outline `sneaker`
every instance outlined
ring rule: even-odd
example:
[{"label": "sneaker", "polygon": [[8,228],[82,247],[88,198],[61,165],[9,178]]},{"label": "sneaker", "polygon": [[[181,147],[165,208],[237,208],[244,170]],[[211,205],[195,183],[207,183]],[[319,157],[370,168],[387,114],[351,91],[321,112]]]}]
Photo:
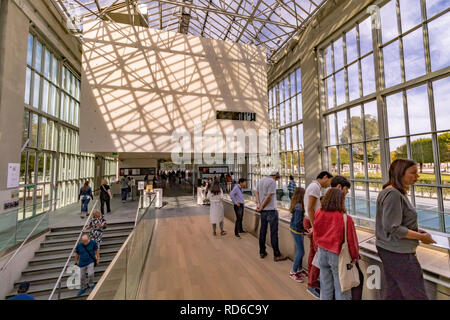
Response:
[{"label": "sneaker", "polygon": [[263,259],[267,256],[267,252],[260,254],[261,259]]},{"label": "sneaker", "polygon": [[308,278],[308,273],[304,270],[300,270],[302,271],[298,272],[300,275],[301,276],[304,278]]},{"label": "sneaker", "polygon": [[287,257],[282,255],[274,257],[274,261],[277,262],[287,260]]},{"label": "sneaker", "polygon": [[77,294],[77,296],[79,296],[83,295],[86,291],[88,289],[84,288],[86,289],[81,289]]},{"label": "sneaker", "polygon": [[314,288],[308,287],[307,292],[311,294],[313,296],[318,299],[320,299],[320,289],[316,288]]},{"label": "sneaker", "polygon": [[299,273],[294,273],[290,272],[290,278],[294,280],[299,283],[305,282],[304,281],[302,277],[301,277]]},{"label": "sneaker", "polygon": [[90,291],[92,292],[95,286],[95,284],[90,287]]},{"label": "sneaker", "polygon": [[235,234],[235,237],[240,238],[241,238],[239,234]]}]

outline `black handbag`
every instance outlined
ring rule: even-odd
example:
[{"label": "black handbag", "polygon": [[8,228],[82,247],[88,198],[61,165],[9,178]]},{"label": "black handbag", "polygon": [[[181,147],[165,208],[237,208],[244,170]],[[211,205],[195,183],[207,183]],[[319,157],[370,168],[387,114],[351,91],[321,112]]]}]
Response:
[{"label": "black handbag", "polygon": [[97,259],[94,257],[92,255],[89,250],[88,250],[84,244],[82,244],[83,247],[90,257],[90,258],[94,260],[94,267],[98,266],[97,265]]}]

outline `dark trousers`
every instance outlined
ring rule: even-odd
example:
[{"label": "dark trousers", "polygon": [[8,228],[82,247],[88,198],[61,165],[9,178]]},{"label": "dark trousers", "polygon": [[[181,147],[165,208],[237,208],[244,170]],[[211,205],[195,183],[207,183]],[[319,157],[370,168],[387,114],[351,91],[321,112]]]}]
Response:
[{"label": "dark trousers", "polygon": [[281,255],[278,244],[278,210],[265,210],[261,212],[261,224],[259,238],[260,254],[266,253],[266,236],[268,224],[270,224],[270,228],[271,244],[274,252],[274,256],[277,257]]},{"label": "dark trousers", "polygon": [[244,205],[242,204],[239,205],[241,206],[234,205],[234,210],[236,215],[235,228],[235,235],[238,235],[239,233],[244,231],[242,225],[243,221],[244,209]]},{"label": "dark trousers", "polygon": [[122,187],[121,192],[122,201],[126,201],[128,196],[128,188],[123,188]]},{"label": "dark trousers", "polygon": [[[320,288],[320,280],[319,282],[320,269],[311,264],[313,263],[312,262],[316,253],[316,248],[313,236],[311,234],[311,237],[309,237],[310,241],[310,249],[308,259],[308,287],[313,288]],[[312,227],[311,224],[310,220],[305,217],[303,223],[305,231],[306,230],[310,229]]]},{"label": "dark trousers", "polygon": [[360,282],[360,283],[357,287],[353,287],[351,290],[352,294],[352,300],[362,300],[362,296],[364,284],[364,276],[359,266],[359,263],[356,263],[356,266],[358,271]]},{"label": "dark trousers", "polygon": [[103,216],[104,214],[104,206],[106,203],[107,213],[109,213],[111,212],[110,203],[110,198],[104,199],[101,198],[100,200],[101,204],[101,212]]},{"label": "dark trousers", "polygon": [[381,295],[383,300],[429,300],[425,290],[425,286],[422,269],[415,254],[411,253],[397,253],[389,251],[377,246],[378,254],[382,261],[383,265],[384,280],[384,285],[382,285]]}]

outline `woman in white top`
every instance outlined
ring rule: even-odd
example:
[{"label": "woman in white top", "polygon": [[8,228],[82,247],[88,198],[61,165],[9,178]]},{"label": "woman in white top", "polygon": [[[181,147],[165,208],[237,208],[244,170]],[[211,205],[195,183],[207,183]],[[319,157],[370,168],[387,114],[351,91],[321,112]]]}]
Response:
[{"label": "woman in white top", "polygon": [[212,225],[213,231],[213,235],[216,236],[216,229],[218,223],[221,230],[221,236],[227,235],[223,228],[224,226],[224,211],[222,199],[223,197],[223,193],[221,189],[219,181],[214,181],[212,186],[208,192],[207,197],[210,202],[210,221]]}]

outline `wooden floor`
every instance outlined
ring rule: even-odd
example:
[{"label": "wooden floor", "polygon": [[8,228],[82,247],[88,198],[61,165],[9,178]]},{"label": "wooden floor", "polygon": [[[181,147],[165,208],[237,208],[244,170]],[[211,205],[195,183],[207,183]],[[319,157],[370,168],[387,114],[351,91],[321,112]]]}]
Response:
[{"label": "wooden floor", "polygon": [[234,224],[225,219],[225,230],[229,233],[225,236],[213,237],[208,215],[187,216],[158,219],[138,297],[138,299],[156,299],[197,300],[228,299],[233,300],[252,299],[269,300],[267,299],[306,300],[314,299],[306,291],[306,281],[301,284],[289,278],[289,272],[292,266],[292,261],[274,262],[271,247],[266,248],[269,254],[265,259],[260,259],[257,239],[253,235],[245,234],[239,240],[233,234]]}]

